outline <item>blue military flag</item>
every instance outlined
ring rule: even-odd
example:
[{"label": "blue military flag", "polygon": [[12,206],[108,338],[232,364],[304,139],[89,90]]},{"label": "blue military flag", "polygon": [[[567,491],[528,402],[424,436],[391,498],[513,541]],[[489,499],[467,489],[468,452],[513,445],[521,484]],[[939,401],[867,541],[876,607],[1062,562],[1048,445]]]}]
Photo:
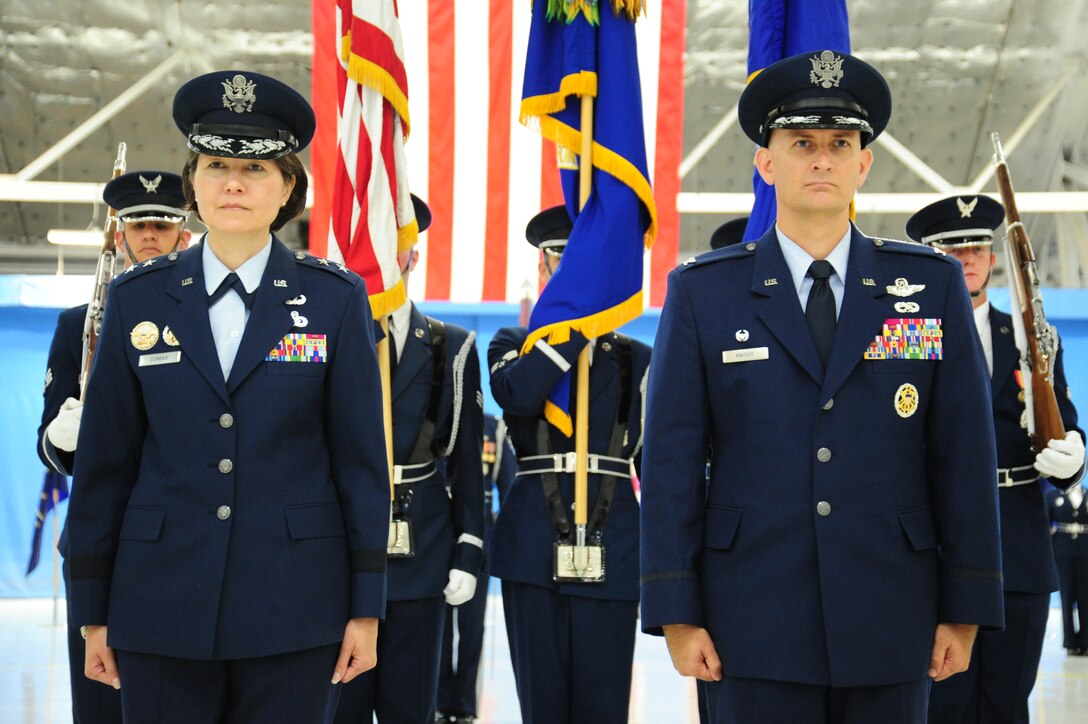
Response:
[{"label": "blue military flag", "polygon": [[41,544],[46,517],[49,512],[55,509],[58,504],[68,498],[69,493],[67,477],[49,469],[45,474],[33,531],[30,556],[27,571],[27,575],[33,572],[40,562]]},{"label": "blue military flag", "polygon": [[[844,53],[850,53],[849,28],[845,0],[749,0],[749,45],[747,69],[749,81],[761,70],[775,62],[800,53],[818,50],[832,50]],[[775,222],[777,211],[774,189],[763,181],[756,170],[753,174],[754,204],[744,236],[745,241],[760,238]]]},{"label": "blue military flag", "polygon": [[[565,204],[574,224],[559,267],[534,306],[523,354],[541,338],[555,345],[567,341],[573,329],[591,339],[614,330],[642,313],[643,254],[656,237],[656,211],[648,178],[634,22],[642,7],[640,0],[535,0],[526,62],[520,118],[557,144]],[[579,211],[578,158],[582,146],[581,97],[595,96],[592,155],[592,191],[584,208]],[[570,437],[573,429],[569,412],[570,377],[568,373],[552,393],[545,407],[545,418]]]}]

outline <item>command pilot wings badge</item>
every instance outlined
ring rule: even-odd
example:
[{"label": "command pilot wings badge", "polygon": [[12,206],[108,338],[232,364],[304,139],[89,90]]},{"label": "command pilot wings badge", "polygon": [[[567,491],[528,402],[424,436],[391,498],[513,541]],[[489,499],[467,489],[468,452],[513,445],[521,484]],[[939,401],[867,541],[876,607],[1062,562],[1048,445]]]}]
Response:
[{"label": "command pilot wings badge", "polygon": [[844,74],[842,68],[844,60],[842,56],[838,56],[832,51],[826,50],[821,52],[819,56],[810,58],[812,65],[809,78],[812,83],[826,89],[838,86]]},{"label": "command pilot wings badge", "polygon": [[157,189],[162,180],[162,176],[160,173],[155,179],[149,180],[141,175],[138,177],[146,192],[152,194],[157,193]]},{"label": "command pilot wings badge", "polygon": [[908,297],[925,289],[925,284],[911,284],[904,278],[897,278],[894,285],[886,285],[886,293],[899,297]]},{"label": "command pilot wings badge", "polygon": [[970,203],[966,203],[961,199],[957,198],[956,200],[957,206],[961,214],[961,218],[970,218],[972,213],[978,202],[978,197],[975,197]]},{"label": "command pilot wings badge", "polygon": [[222,98],[223,106],[237,113],[241,113],[251,111],[255,102],[255,82],[249,81],[241,74],[237,74],[228,81],[222,81],[221,83],[225,92]]}]

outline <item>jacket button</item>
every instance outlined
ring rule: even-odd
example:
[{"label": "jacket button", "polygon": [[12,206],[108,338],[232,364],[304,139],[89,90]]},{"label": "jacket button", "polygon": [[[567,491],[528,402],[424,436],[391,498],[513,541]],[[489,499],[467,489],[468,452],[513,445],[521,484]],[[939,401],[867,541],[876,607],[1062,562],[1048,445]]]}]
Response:
[{"label": "jacket button", "polygon": [[220,416],[219,421],[220,426],[225,429],[232,427],[234,420],[231,414],[225,413]]},{"label": "jacket button", "polygon": [[825,447],[821,447],[817,452],[817,459],[821,462],[826,463],[831,459],[832,455],[831,451]]},{"label": "jacket button", "polygon": [[820,516],[825,517],[831,514],[831,505],[826,501],[819,501],[816,507],[817,512]]},{"label": "jacket button", "polygon": [[822,406],[823,411],[827,411],[831,410],[834,405],[834,399],[829,397],[828,401]]},{"label": "jacket button", "polygon": [[219,506],[216,512],[217,518],[220,520],[227,520],[231,515],[231,507],[224,505],[223,506]]},{"label": "jacket button", "polygon": [[221,473],[226,474],[231,472],[233,468],[233,464],[231,460],[225,458],[220,460],[218,464],[218,469]]}]

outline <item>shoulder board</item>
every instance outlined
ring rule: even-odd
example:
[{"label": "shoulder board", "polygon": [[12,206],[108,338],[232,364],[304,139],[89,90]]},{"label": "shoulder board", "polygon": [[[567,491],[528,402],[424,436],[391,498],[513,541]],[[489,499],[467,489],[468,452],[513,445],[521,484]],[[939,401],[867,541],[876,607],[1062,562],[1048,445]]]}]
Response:
[{"label": "shoulder board", "polygon": [[299,265],[307,267],[325,270],[346,281],[354,283],[360,276],[342,263],[329,260],[325,258],[315,256],[297,250],[293,255]]},{"label": "shoulder board", "polygon": [[745,243],[735,244],[715,250],[708,251],[687,259],[680,264],[677,268],[681,271],[715,262],[750,257],[757,248],[757,242],[750,241]]},{"label": "shoulder board", "polygon": [[878,237],[869,237],[874,247],[881,251],[887,251],[939,258],[946,257],[945,253],[932,246],[913,241],[887,239]]},{"label": "shoulder board", "polygon": [[179,252],[171,252],[171,253],[146,260],[146,261],[133,264],[117,275],[115,279],[115,284],[120,285],[131,280],[160,269],[171,268],[177,260]]}]

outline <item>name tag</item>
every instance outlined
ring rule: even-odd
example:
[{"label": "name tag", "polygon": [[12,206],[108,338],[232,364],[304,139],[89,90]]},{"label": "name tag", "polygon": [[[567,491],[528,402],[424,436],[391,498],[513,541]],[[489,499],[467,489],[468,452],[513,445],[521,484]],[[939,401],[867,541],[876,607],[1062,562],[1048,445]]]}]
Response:
[{"label": "name tag", "polygon": [[728,350],[722,352],[722,360],[723,364],[761,360],[769,359],[769,347],[757,347],[748,349]]},{"label": "name tag", "polygon": [[152,354],[144,354],[139,357],[139,367],[178,363],[181,359],[181,351],[175,351]]}]

